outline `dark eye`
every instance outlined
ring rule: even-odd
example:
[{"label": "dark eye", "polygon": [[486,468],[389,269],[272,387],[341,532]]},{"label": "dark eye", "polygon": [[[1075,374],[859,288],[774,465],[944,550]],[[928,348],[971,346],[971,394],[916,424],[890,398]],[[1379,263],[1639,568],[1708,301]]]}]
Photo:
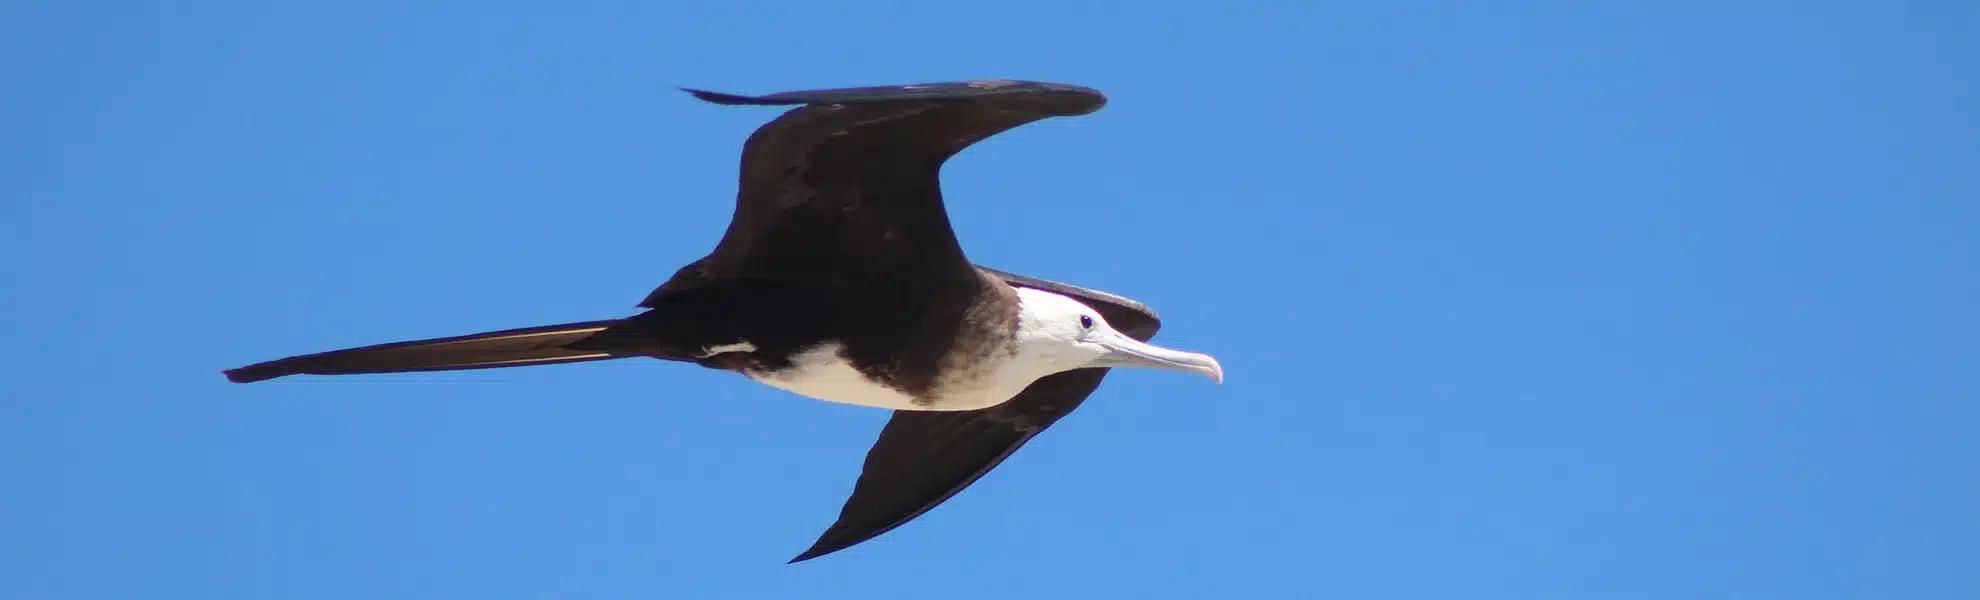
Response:
[{"label": "dark eye", "polygon": [[1079,316],[1079,323],[1083,329],[1090,329],[1094,327],[1094,321],[1090,316],[1084,315]]}]

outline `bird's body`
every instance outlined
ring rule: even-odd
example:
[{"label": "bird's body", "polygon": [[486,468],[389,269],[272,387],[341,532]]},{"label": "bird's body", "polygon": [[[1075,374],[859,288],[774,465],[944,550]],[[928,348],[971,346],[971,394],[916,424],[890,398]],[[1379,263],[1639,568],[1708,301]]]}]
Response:
[{"label": "bird's body", "polygon": [[970,263],[954,236],[942,205],[938,173],[946,159],[985,137],[1041,118],[1092,113],[1105,99],[1089,88],[1029,82],[992,81],[810,91],[751,97],[692,91],[717,104],[802,104],[757,130],[745,144],[735,216],[721,242],[709,254],[682,267],[638,305],[647,311],[628,317],[387,344],[279,359],[227,371],[229,379],[242,383],[295,374],[349,374],[472,369],[648,357],[724,370],[810,398],[898,411],[875,446],[840,520],[800,560],[835,551],[885,532],[945,500],[1081,402],[1109,367],[1153,367],[1200,373],[1221,381],[1221,366],[1211,357],[1147,345],[1158,323],[1145,306],[1110,294],[1011,274]]}]

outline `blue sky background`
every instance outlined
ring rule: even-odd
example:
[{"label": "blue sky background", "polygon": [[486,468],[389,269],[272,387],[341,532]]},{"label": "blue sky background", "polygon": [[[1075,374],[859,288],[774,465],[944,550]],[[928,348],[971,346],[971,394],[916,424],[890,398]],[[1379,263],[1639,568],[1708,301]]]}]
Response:
[{"label": "blue sky background", "polygon": [[[0,400],[0,597],[22,599],[1196,597],[1687,599],[1968,598],[1980,590],[1980,122],[1980,4],[1955,2],[1325,3],[1000,3],[432,2],[27,2],[0,3],[0,264],[7,391]],[[1161,372],[1115,373],[1088,404],[957,499],[885,537],[825,559],[786,566],[835,516],[885,412],[806,400],[726,374],[649,361],[461,373],[225,383],[219,370],[279,356],[381,342],[628,314],[650,288],[713,245],[730,215],[740,141],[778,109],[702,105],[674,86],[746,92],[995,77],[1064,81],[1099,87],[1113,99],[1100,114],[1038,123],[978,145],[945,170],[952,219],[975,260],[1144,299],[1167,319],[1158,341],[1220,355],[1228,383]]]}]

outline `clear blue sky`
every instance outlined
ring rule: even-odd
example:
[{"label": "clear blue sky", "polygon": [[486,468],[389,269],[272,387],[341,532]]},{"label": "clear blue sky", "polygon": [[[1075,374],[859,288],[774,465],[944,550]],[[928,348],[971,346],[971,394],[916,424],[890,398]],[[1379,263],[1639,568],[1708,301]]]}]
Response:
[{"label": "clear blue sky", "polygon": [[[965,3],[469,2],[26,2],[0,4],[0,318],[8,383],[0,403],[0,596],[12,599],[256,599],[1213,597],[1679,599],[1974,598],[1980,578],[1980,16],[1976,3],[1703,2],[1452,4]],[[628,314],[648,290],[713,244],[730,215],[740,140],[778,110],[703,105],[674,86],[749,92],[994,77],[1072,82],[1105,90],[1113,101],[1100,114],[1035,124],[972,148],[945,171],[951,213],[971,257],[991,266],[1113,291],[1147,301],[1167,318],[1159,341],[1220,356],[1227,383],[1163,372],[1116,373],[1085,406],[954,501],[879,540],[810,563],[784,565],[832,521],[886,412],[801,399],[730,375],[655,360],[465,373],[225,383],[220,369],[286,355],[381,342]]]}]

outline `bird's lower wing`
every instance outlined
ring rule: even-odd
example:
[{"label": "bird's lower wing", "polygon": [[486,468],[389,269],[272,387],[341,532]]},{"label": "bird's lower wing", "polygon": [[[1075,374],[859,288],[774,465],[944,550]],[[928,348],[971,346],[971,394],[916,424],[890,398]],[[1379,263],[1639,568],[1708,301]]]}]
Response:
[{"label": "bird's lower wing", "polygon": [[982,477],[1041,432],[1077,407],[1100,383],[1108,369],[1083,369],[1045,376],[1006,404],[977,411],[896,411],[869,452],[862,471],[837,521],[807,551],[792,559],[793,563],[823,556],[879,536],[935,508]]},{"label": "bird's lower wing", "polygon": [[[1005,404],[976,411],[896,411],[865,458],[863,470],[837,521],[808,550],[793,559],[793,563],[829,554],[877,537],[933,509],[977,481],[1045,429],[1077,408],[1101,383],[1109,369],[1082,369],[1045,376]],[[1069,295],[1101,312],[1109,322],[1134,339],[1148,341],[1160,329],[1160,319],[1144,304],[1120,296],[1059,282],[1024,276],[976,265],[1013,285]]]}]

